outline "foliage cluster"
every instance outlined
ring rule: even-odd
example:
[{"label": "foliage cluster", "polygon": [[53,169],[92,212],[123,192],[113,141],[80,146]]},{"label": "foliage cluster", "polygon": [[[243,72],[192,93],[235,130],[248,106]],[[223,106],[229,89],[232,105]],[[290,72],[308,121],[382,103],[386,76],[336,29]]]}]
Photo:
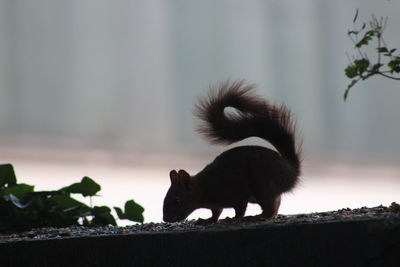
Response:
[{"label": "foliage cluster", "polygon": [[[378,75],[395,80],[400,80],[400,77],[396,77],[400,74],[400,55],[395,48],[390,49],[387,45],[383,37],[383,35],[387,22],[387,18],[382,18],[378,19],[373,15],[368,27],[366,22],[358,29],[356,23],[358,16],[358,9],[353,20],[354,29],[348,31],[348,36],[354,42],[354,47],[357,51],[357,55],[350,59],[350,64],[345,69],[345,75],[352,80],[345,91],[344,96],[344,100],[347,99],[349,91],[358,81],[367,79],[373,76]],[[370,45],[371,41],[376,44],[376,52],[377,54],[376,59],[373,63],[368,55],[363,49]]]},{"label": "foliage cluster", "polygon": [[[116,221],[111,213],[111,209],[106,206],[89,206],[79,201],[72,197],[73,194],[79,194],[85,197],[94,197],[101,189],[100,185],[88,177],[83,177],[81,181],[54,191],[34,191],[34,186],[22,183],[17,183],[16,176],[12,164],[4,164],[0,166],[0,231],[25,230],[37,227],[66,227],[72,225],[97,226],[104,225],[117,225]],[[120,219],[125,219],[137,222],[143,222],[143,208],[132,200],[125,202],[124,212],[121,208],[114,207],[117,214]]]}]

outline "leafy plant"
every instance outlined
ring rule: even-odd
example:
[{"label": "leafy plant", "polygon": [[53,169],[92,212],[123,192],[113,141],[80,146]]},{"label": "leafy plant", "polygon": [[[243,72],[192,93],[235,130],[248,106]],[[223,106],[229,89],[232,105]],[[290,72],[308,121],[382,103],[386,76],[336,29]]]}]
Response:
[{"label": "leafy plant", "polygon": [[[79,201],[72,197],[73,194],[79,194],[85,197],[94,197],[101,189],[100,185],[88,177],[83,177],[81,181],[55,191],[34,191],[34,186],[17,182],[13,166],[10,164],[4,164],[0,166],[0,231],[20,230],[24,230],[37,227],[45,227],[49,226],[58,227],[64,227],[72,225],[98,226],[101,225],[117,225],[116,221],[111,213],[111,209],[106,206],[89,206]],[[114,207],[119,219],[125,219],[137,222],[144,222],[143,212],[144,208],[132,200],[128,200],[125,204],[124,212],[121,208]]]},{"label": "leafy plant", "polygon": [[[357,52],[357,56],[349,57],[350,63],[345,69],[345,75],[352,80],[345,91],[344,96],[344,100],[346,100],[350,90],[358,81],[367,79],[373,76],[377,75],[396,80],[400,80],[400,77],[396,77],[400,74],[400,54],[395,52],[398,50],[395,48],[390,49],[387,45],[383,37],[383,35],[387,22],[387,17],[378,19],[373,15],[371,20],[368,25],[364,22],[360,28],[355,25],[358,17],[358,8],[353,21],[353,30],[348,30],[348,36],[352,41]],[[376,44],[376,59],[373,63],[364,49],[373,42]]]}]

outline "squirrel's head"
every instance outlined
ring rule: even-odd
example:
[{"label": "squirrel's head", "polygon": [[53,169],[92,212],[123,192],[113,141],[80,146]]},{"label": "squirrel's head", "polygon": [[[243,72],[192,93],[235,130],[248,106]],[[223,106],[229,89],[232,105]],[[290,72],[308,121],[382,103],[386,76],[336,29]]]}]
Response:
[{"label": "squirrel's head", "polygon": [[170,174],[171,185],[165,197],[163,207],[163,220],[166,222],[176,222],[181,221],[187,218],[194,209],[193,188],[190,175],[184,170],[179,170],[179,172],[172,170]]}]

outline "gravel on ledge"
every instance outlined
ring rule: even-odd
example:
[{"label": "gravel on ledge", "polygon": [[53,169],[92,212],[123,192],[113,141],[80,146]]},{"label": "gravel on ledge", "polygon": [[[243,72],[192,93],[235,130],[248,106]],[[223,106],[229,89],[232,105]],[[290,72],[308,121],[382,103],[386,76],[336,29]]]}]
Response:
[{"label": "gravel on ledge", "polygon": [[228,218],[221,220],[216,223],[204,225],[197,225],[195,220],[172,223],[154,223],[136,224],[124,227],[112,226],[93,227],[77,226],[73,226],[61,228],[55,228],[51,227],[34,229],[25,232],[0,234],[0,243],[16,242],[21,241],[71,238],[101,236],[114,235],[120,235],[144,233],[158,233],[178,231],[194,231],[222,229],[248,228],[296,224],[309,224],[331,222],[337,222],[363,220],[377,220],[400,221],[400,204],[393,202],[390,207],[380,206],[371,208],[363,207],[354,209],[346,208],[335,211],[293,215],[279,215],[272,220],[266,220],[256,216],[250,216],[239,219],[234,219]]}]

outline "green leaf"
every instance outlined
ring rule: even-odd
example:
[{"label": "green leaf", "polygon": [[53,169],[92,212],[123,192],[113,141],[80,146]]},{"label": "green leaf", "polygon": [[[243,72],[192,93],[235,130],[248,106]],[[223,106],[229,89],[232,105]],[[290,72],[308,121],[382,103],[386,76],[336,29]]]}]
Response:
[{"label": "green leaf", "polygon": [[351,79],[352,78],[356,77],[358,74],[357,70],[359,69],[354,65],[349,65],[345,70],[345,74],[347,77]]},{"label": "green leaf", "polygon": [[101,186],[89,177],[85,176],[86,177],[83,177],[80,183],[75,183],[65,188],[64,188],[60,190],[65,190],[70,193],[75,193],[82,194],[84,197],[89,196],[93,196],[98,192],[101,190]]},{"label": "green leaf", "polygon": [[31,199],[28,201],[24,202],[19,198],[15,196],[12,194],[6,194],[8,195],[4,195],[3,197],[6,201],[10,201],[13,205],[21,209],[25,209],[25,208],[29,207],[32,202],[32,199]]},{"label": "green leaf", "polygon": [[60,208],[64,210],[67,209],[78,207],[86,207],[88,206],[81,202],[80,202],[73,198],[67,195],[55,195],[50,198],[50,199],[54,201],[57,205]]},{"label": "green leaf", "polygon": [[141,205],[137,204],[134,200],[130,200],[125,203],[125,212],[123,213],[121,209],[117,207],[114,207],[115,210],[117,214],[120,219],[129,219],[127,220],[143,223],[144,219],[143,215],[144,209]]},{"label": "green leaf", "polygon": [[127,219],[121,208],[118,207],[114,207],[115,210],[120,220],[121,219]]},{"label": "green leaf", "polygon": [[34,188],[34,186],[22,183],[23,184],[19,184],[9,187],[8,187],[2,192],[5,194],[12,194],[17,197],[19,198],[23,198],[28,193],[33,192]]},{"label": "green leaf", "polygon": [[144,220],[143,214],[144,210],[144,208],[133,200],[128,200],[125,204],[125,215],[126,215],[128,220],[139,222],[141,222],[141,224]]},{"label": "green leaf", "polygon": [[388,66],[392,73],[400,73],[400,58],[397,57],[396,59],[392,60],[389,62],[388,61]]},{"label": "green leaf", "polygon": [[348,94],[350,90],[358,81],[357,79],[353,79],[355,80],[351,80],[353,81],[348,85],[346,91],[345,89],[344,97],[344,101],[346,101],[348,96]]},{"label": "green leaf", "polygon": [[371,72],[370,74],[371,76],[377,73],[378,71],[379,73],[379,69],[384,65],[380,63],[377,63],[375,64],[371,67]]},{"label": "green leaf", "polygon": [[379,53],[384,53],[389,52],[387,48],[388,47],[378,47],[377,50]]},{"label": "green leaf", "polygon": [[353,64],[348,66],[349,67],[345,68],[345,75],[349,78],[351,79],[357,76],[361,76],[368,68],[370,64],[369,60],[365,58],[361,58],[363,59],[354,60]]},{"label": "green leaf", "polygon": [[373,36],[376,34],[375,31],[370,31],[366,32],[361,40],[357,43],[356,43],[355,47],[360,48],[365,45],[368,45],[369,41],[371,41]]},{"label": "green leaf", "polygon": [[0,166],[0,187],[2,187],[6,185],[11,186],[15,185],[17,181],[16,178],[13,166],[10,164],[3,164],[1,165]]},{"label": "green leaf", "polygon": [[369,30],[371,31],[367,31],[365,34],[365,36],[373,37],[374,36],[379,33],[375,30]]},{"label": "green leaf", "polygon": [[92,224],[95,225],[109,225],[109,224],[113,225],[117,225],[117,224],[114,218],[111,214],[111,210],[109,207],[105,206],[96,206],[92,209],[92,213],[94,217],[92,221]]},{"label": "green leaf", "polygon": [[346,33],[350,36],[351,35],[356,35],[360,32],[358,31],[348,31],[348,33]]},{"label": "green leaf", "polygon": [[360,75],[367,70],[370,64],[369,60],[365,58],[361,58],[363,59],[355,60],[354,59],[354,64],[357,69],[358,74]]}]

